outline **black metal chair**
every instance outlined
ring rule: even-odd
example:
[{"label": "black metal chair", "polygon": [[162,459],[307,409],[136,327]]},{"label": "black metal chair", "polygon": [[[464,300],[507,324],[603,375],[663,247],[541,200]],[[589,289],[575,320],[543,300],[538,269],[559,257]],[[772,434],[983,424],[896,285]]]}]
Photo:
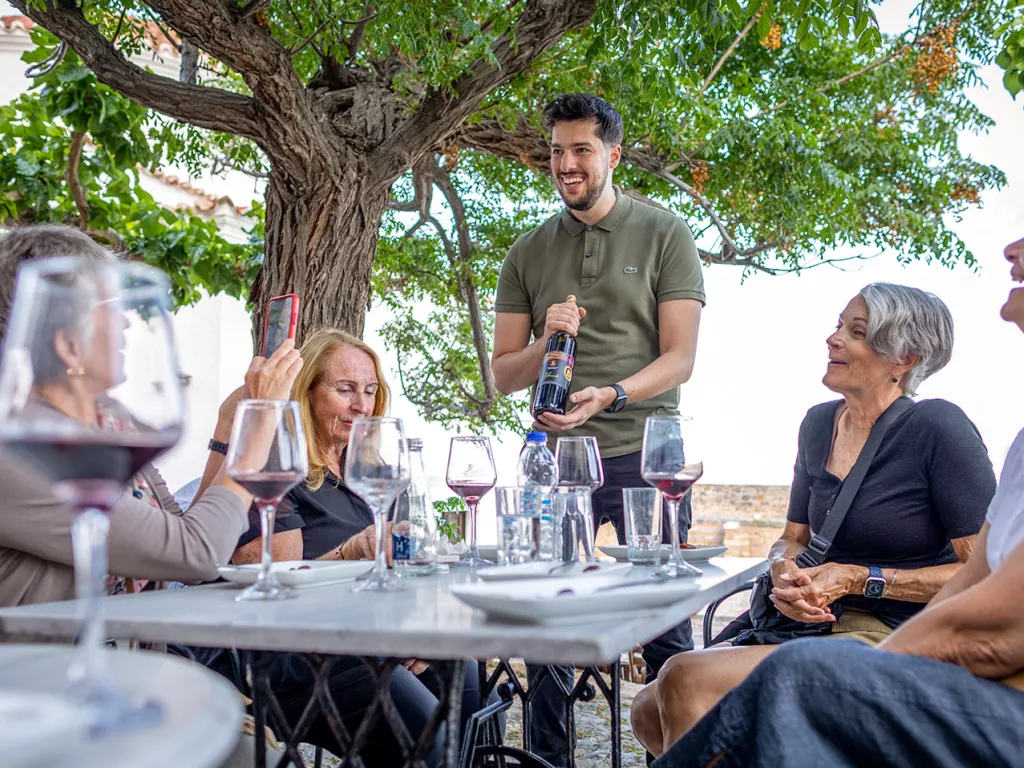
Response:
[{"label": "black metal chair", "polygon": [[709,604],[705,612],[703,623],[703,647],[710,647],[713,637],[713,621],[715,613],[722,603],[729,598],[737,594],[751,590],[754,585],[754,581],[750,581],[736,588],[724,596]]}]

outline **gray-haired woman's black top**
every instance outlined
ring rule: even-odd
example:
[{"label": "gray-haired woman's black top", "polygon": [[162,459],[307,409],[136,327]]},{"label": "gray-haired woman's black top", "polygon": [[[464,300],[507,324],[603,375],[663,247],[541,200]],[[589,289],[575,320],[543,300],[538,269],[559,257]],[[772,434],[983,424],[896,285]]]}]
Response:
[{"label": "gray-haired woman's black top", "polygon": [[[913,569],[957,562],[950,540],[977,534],[984,523],[987,507],[995,492],[996,481],[991,462],[978,430],[959,407],[941,399],[918,401],[890,426],[827,556],[826,561],[901,569]],[[843,400],[814,405],[808,412],[800,428],[797,459],[787,519],[819,530],[843,483],[826,469],[837,411]],[[921,610],[926,604],[851,595],[840,600],[845,607],[869,611],[893,628]]]}]

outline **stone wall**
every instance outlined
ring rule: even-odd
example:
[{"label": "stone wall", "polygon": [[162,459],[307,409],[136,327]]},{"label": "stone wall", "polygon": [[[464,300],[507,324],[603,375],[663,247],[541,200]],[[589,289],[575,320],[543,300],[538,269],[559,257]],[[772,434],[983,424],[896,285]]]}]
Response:
[{"label": "stone wall", "polygon": [[784,526],[789,497],[789,486],[704,485],[698,484],[693,489],[693,521],[688,542],[697,545],[727,545],[732,556],[764,556],[773,542],[777,540]]}]

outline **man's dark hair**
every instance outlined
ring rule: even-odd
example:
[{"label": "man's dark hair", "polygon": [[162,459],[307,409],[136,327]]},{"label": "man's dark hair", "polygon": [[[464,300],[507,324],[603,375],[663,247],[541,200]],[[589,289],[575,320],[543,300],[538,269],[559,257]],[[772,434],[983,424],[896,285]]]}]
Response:
[{"label": "man's dark hair", "polygon": [[597,124],[597,135],[607,146],[613,146],[621,143],[623,135],[623,124],[621,116],[608,102],[594,95],[582,93],[562,94],[545,107],[543,113],[544,126],[550,131],[556,122],[583,120],[594,120]]}]

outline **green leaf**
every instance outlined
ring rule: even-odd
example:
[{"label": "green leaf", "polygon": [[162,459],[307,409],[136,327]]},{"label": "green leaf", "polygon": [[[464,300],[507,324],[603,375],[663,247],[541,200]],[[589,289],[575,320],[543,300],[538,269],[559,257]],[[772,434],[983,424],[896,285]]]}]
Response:
[{"label": "green leaf", "polygon": [[1004,86],[1014,99],[1019,92],[1024,89],[1024,83],[1021,79],[1018,72],[1013,70],[1009,70],[1004,73],[1003,80]]}]

